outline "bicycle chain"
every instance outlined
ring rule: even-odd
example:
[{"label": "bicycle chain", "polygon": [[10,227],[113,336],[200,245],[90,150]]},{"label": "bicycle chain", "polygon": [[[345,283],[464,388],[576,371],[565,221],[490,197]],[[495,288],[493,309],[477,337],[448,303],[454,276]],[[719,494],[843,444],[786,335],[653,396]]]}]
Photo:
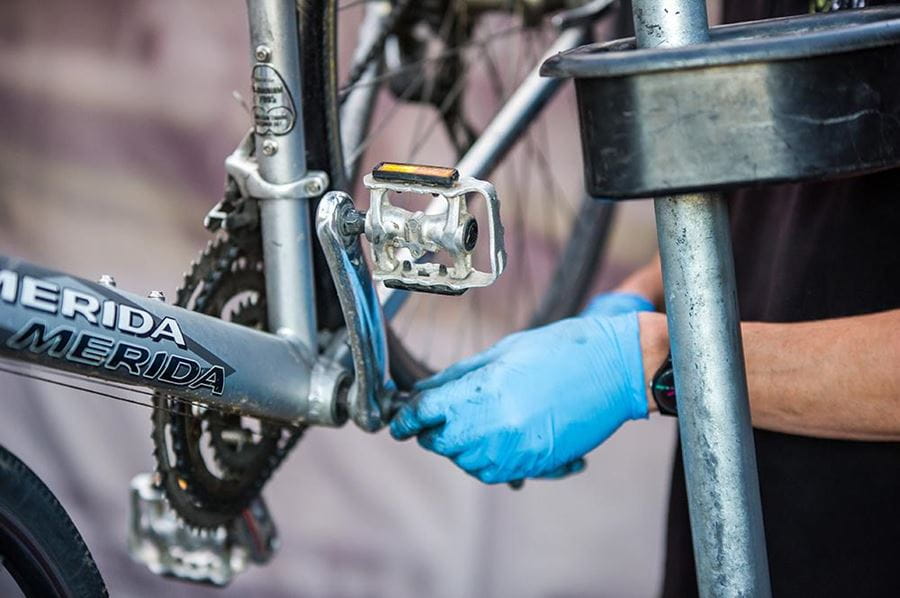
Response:
[{"label": "bicycle chain", "polygon": [[[303,428],[288,428],[268,422],[260,422],[259,444],[250,443],[228,450],[222,433],[240,426],[240,418],[209,409],[198,416],[191,405],[157,392],[153,402],[159,408],[154,411],[152,436],[158,473],[169,503],[186,523],[195,528],[215,528],[227,524],[240,514],[261,491],[265,484],[302,435]],[[232,318],[237,324],[260,325],[265,321],[264,289],[257,235],[241,234],[214,239],[192,264],[176,294],[176,305],[211,315],[219,315],[227,299],[242,291],[255,291],[260,298],[257,302],[242,302]],[[218,476],[209,469],[201,452],[203,422],[208,424],[214,458],[223,476]],[[170,450],[175,459],[171,463]]]}]

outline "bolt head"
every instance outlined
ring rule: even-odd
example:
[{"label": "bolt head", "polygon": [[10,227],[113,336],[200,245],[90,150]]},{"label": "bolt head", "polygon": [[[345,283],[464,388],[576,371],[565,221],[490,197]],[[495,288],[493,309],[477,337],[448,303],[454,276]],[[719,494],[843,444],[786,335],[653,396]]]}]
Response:
[{"label": "bolt head", "polygon": [[262,62],[268,62],[271,58],[271,50],[268,46],[260,45],[255,48],[254,54],[257,61]]},{"label": "bolt head", "polygon": [[117,285],[115,278],[113,276],[106,274],[102,274],[98,281],[99,284],[110,287],[116,287]]},{"label": "bolt head", "polygon": [[313,179],[306,183],[305,188],[307,193],[311,195],[319,195],[322,191],[322,187],[321,182],[317,179]]},{"label": "bolt head", "polygon": [[148,294],[148,298],[154,300],[165,302],[166,298],[163,292],[158,290],[153,290]]},{"label": "bolt head", "polygon": [[265,156],[270,157],[276,154],[278,150],[278,144],[275,140],[267,139],[263,141],[261,148],[262,152]]}]

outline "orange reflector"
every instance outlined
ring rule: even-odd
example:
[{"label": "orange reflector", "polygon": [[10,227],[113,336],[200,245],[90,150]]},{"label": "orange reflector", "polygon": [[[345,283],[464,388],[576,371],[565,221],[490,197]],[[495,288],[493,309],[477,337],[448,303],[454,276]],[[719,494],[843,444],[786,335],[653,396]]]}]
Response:
[{"label": "orange reflector", "polygon": [[428,185],[451,186],[459,179],[459,173],[455,168],[387,162],[382,162],[373,169],[372,174],[376,180],[384,181],[405,182]]}]

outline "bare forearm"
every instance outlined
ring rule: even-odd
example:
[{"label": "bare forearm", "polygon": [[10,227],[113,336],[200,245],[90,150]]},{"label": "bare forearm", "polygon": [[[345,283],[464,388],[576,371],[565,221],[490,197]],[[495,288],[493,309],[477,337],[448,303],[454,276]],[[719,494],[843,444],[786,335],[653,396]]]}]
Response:
[{"label": "bare forearm", "polygon": [[[755,427],[789,433],[822,437],[867,440],[900,440],[900,309],[869,315],[801,323],[743,323],[742,327],[753,423]],[[645,375],[651,377],[663,358],[669,345],[664,314],[645,313],[640,316]]]}]

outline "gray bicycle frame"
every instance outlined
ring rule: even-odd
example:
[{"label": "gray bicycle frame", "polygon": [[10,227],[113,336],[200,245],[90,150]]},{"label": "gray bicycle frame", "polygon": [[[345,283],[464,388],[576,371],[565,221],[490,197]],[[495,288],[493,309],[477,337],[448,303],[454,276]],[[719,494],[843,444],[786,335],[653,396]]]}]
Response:
[{"label": "gray bicycle frame", "polygon": [[[270,333],[257,331],[148,298],[0,255],[0,357],[122,384],[152,389],[217,409],[286,423],[341,424],[341,420],[321,410],[334,407],[327,401],[344,386],[341,372],[319,354],[312,261],[313,241],[308,203],[324,192],[328,182],[323,173],[308,173],[305,156],[296,0],[247,0],[251,39],[251,68],[256,89],[263,96],[281,95],[283,104],[273,118],[256,118],[253,133],[225,163],[245,194],[259,200],[269,321]],[[486,176],[517,140],[533,118],[563,84],[559,79],[541,78],[535,68],[514,93],[458,167],[472,176]],[[585,43],[589,38],[589,19],[565,28],[548,53],[555,53]],[[389,316],[396,312],[406,294],[392,293],[384,309]],[[383,314],[371,314],[383,334]],[[387,370],[386,355],[377,365],[383,373]],[[368,127],[367,118],[357,119],[357,126]]]},{"label": "gray bicycle frame", "polygon": [[137,296],[107,285],[87,281],[68,275],[38,267],[23,261],[0,256],[0,356],[121,383],[143,386],[240,413],[290,422],[302,421],[308,408],[303,398],[309,395],[309,374],[313,358],[304,345],[295,339],[262,332],[168,305],[163,301]]}]

